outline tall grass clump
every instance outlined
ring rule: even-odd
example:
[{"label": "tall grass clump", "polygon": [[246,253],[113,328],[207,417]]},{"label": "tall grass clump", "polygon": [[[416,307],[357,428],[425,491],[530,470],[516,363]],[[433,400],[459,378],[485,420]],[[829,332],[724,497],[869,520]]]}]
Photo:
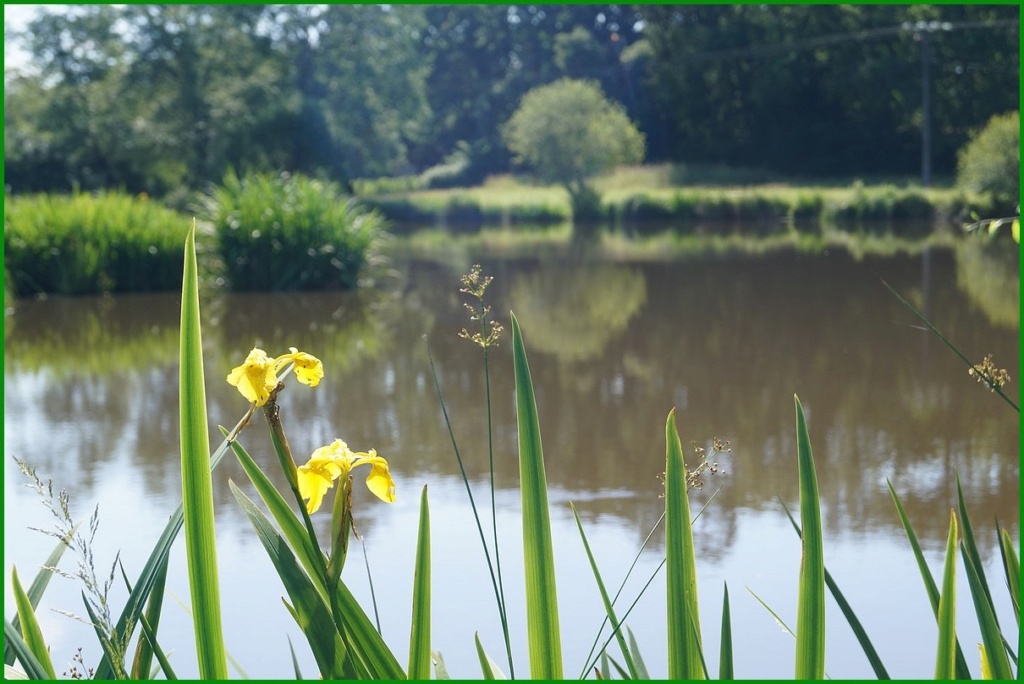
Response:
[{"label": "tall grass clump", "polygon": [[885,185],[874,187],[866,187],[862,182],[858,181],[853,184],[848,195],[834,198],[831,202],[826,203],[822,211],[822,219],[827,222],[845,226],[870,227],[874,230],[890,228],[889,224],[894,221],[932,221],[936,215],[936,207],[919,189],[907,188],[898,188],[892,185]]},{"label": "tall grass clump", "polygon": [[338,185],[298,175],[249,174],[242,177],[230,171],[221,184],[211,189],[206,198],[207,219],[212,223],[217,247],[230,288],[236,291],[299,291],[355,288],[368,265],[374,261],[376,244],[385,235],[385,222],[379,213],[366,210],[353,198],[344,194]]},{"label": "tall grass clump", "polygon": [[15,296],[22,297],[45,293],[67,295],[174,290],[179,286],[181,277],[180,245],[186,223],[181,215],[145,197],[105,191],[96,194],[76,193],[69,195],[35,195],[4,198],[4,245],[8,284]]}]

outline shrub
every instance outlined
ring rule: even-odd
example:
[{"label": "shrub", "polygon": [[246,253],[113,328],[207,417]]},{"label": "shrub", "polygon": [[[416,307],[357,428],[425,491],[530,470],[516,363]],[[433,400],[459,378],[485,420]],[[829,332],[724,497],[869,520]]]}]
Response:
[{"label": "shrub", "polygon": [[189,224],[188,218],[142,195],[137,197],[120,192],[103,192],[95,194],[7,196],[4,207],[5,229],[5,266],[9,275],[9,285],[17,296],[47,293],[67,295],[174,290],[179,286],[182,266],[180,252]]},{"label": "shrub", "polygon": [[998,202],[1019,203],[1020,165],[1020,147],[1019,110],[994,117],[958,152],[958,185],[970,191],[991,193]]},{"label": "shrub", "polygon": [[338,186],[301,176],[253,174],[241,178],[229,171],[221,186],[212,189],[207,198],[207,216],[213,225],[217,245],[231,289],[238,291],[290,291],[355,288],[378,240],[384,233],[384,220],[377,212],[364,210],[355,199],[345,195]]}]

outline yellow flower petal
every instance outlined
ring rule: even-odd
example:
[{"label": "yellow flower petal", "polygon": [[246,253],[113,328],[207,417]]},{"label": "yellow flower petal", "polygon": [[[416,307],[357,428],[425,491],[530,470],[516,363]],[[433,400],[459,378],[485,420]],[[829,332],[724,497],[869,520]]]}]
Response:
[{"label": "yellow flower petal", "polygon": [[344,441],[337,439],[331,444],[314,450],[308,463],[298,468],[299,491],[302,497],[308,500],[307,509],[310,514],[318,509],[326,492],[332,487],[335,480],[346,476],[355,467],[361,465],[370,465],[370,470],[366,483],[371,492],[383,501],[390,503],[396,501],[395,484],[390,474],[388,463],[372,449],[368,452],[353,452]]},{"label": "yellow flower petal", "polygon": [[384,458],[377,456],[374,449],[367,453],[357,453],[353,466],[367,464],[371,466],[371,471],[367,478],[366,483],[371,492],[384,502],[393,503],[396,499],[395,484],[390,474],[388,463]]},{"label": "yellow flower petal", "polygon": [[298,351],[296,347],[290,347],[290,353],[281,355],[274,360],[275,367],[278,371],[289,363],[293,363],[297,380],[311,387],[317,386],[324,375],[322,363],[319,359],[305,352]]},{"label": "yellow flower petal", "polygon": [[233,369],[227,376],[227,382],[238,389],[245,398],[257,406],[262,406],[268,401],[270,392],[276,387],[278,382],[274,366],[274,361],[268,357],[264,350],[254,347],[243,364]]},{"label": "yellow flower petal", "polygon": [[303,499],[308,499],[307,506],[307,512],[311,514],[318,510],[326,493],[333,485],[334,480],[341,476],[345,469],[331,457],[316,456],[316,451],[313,456],[307,464],[297,468],[297,478],[300,495]]},{"label": "yellow flower petal", "polygon": [[291,347],[291,356],[294,363],[296,376],[299,381],[311,387],[316,387],[324,375],[322,363],[319,359],[305,352],[299,352],[296,348]]}]

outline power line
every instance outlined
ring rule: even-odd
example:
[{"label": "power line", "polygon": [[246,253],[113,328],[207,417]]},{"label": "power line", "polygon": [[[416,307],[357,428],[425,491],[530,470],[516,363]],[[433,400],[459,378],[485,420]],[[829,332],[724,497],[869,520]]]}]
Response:
[{"label": "power line", "polygon": [[[682,55],[687,61],[708,61],[734,58],[767,56],[845,42],[856,41],[862,42],[903,33],[914,33],[931,30],[929,26],[919,26],[908,22],[901,25],[830,34],[800,40],[768,45],[758,45],[701,52]],[[1019,26],[1019,19],[974,21],[966,22],[941,22],[940,26],[942,30],[958,30],[982,28],[994,28]]]}]

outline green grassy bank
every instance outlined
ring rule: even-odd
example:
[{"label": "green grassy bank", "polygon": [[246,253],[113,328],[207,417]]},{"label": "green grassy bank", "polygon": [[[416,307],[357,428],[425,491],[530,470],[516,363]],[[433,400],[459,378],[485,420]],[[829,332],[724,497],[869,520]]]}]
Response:
[{"label": "green grassy bank", "polygon": [[[595,180],[594,186],[602,195],[602,223],[640,233],[658,232],[666,228],[687,233],[700,223],[744,223],[744,231],[765,234],[785,232],[791,226],[810,232],[818,231],[822,223],[864,226],[878,232],[903,231],[901,224],[928,224],[959,223],[970,219],[972,211],[982,216],[999,210],[990,199],[947,186],[923,188],[908,179],[843,180],[779,179],[757,171],[665,165],[620,168]],[[426,189],[414,180],[358,181],[355,188],[367,205],[376,208],[398,225],[400,231],[441,224],[457,230],[473,229],[486,225],[550,225],[572,220],[568,194],[559,186],[542,186],[514,176],[496,176],[476,188]]]}]

